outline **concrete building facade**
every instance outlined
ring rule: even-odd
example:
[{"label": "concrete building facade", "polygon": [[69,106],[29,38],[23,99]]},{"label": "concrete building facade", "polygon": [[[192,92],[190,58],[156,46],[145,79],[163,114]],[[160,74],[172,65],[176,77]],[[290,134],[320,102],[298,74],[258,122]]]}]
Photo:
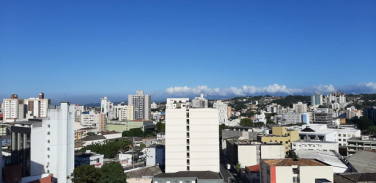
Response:
[{"label": "concrete building facade", "polygon": [[218,109],[219,113],[219,122],[220,124],[224,124],[227,123],[228,119],[227,114],[227,108],[228,108],[227,104],[225,104],[221,101],[219,100],[213,104],[213,108]]},{"label": "concrete building facade", "polygon": [[45,118],[48,116],[47,111],[48,107],[50,103],[50,99],[45,99],[44,97],[44,93],[40,93],[38,98],[20,99],[19,100],[18,95],[14,94],[11,95],[10,99],[3,99],[3,105],[2,103],[3,111],[3,123],[7,123],[14,122],[17,120],[21,120],[35,118]]},{"label": "concrete building facade", "polygon": [[142,91],[136,91],[136,95],[128,95],[128,106],[131,105],[133,105],[133,118],[136,119],[151,119],[151,95],[147,95]]},{"label": "concrete building facade", "polygon": [[75,118],[74,105],[69,105],[69,103],[61,103],[60,107],[52,109],[48,109],[48,119],[31,119],[28,121],[19,122],[12,126],[12,163],[21,163],[23,176],[34,176],[48,173],[52,173],[56,179],[54,182],[72,182],[67,177],[73,172],[74,166],[74,124]]},{"label": "concrete building facade", "polygon": [[166,173],[171,173],[181,171],[208,171],[219,172],[220,167],[219,162],[219,133],[218,129],[219,121],[217,109],[201,108],[181,108],[179,109],[166,109],[166,132],[165,136],[166,158]]},{"label": "concrete building facade", "polygon": [[317,160],[313,159],[305,159],[299,158],[301,159],[284,159],[266,160],[262,160],[260,164],[261,183],[294,183],[298,182],[307,183],[316,183],[316,179],[326,179],[333,182],[333,167],[327,164]]}]

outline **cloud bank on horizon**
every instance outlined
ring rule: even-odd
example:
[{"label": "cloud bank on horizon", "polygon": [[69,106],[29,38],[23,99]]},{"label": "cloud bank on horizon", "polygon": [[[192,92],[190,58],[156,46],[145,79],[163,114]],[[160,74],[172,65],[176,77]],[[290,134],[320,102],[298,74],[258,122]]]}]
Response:
[{"label": "cloud bank on horizon", "polygon": [[349,85],[342,86],[324,85],[320,85],[309,87],[293,88],[289,88],[285,85],[274,84],[264,87],[260,87],[243,85],[241,88],[236,87],[224,88],[209,88],[207,85],[194,87],[193,88],[185,86],[179,86],[171,87],[167,88],[166,93],[170,95],[178,96],[185,95],[197,95],[202,93],[206,95],[219,96],[233,96],[262,95],[266,94],[277,95],[303,95],[312,94],[316,92],[320,94],[326,94],[331,92],[338,91],[349,94],[376,93],[376,83],[371,82],[365,83]]}]

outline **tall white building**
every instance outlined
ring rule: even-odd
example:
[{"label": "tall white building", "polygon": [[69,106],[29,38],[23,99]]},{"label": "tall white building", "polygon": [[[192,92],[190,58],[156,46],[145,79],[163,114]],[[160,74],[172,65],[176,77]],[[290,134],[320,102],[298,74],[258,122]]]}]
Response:
[{"label": "tall white building", "polygon": [[166,173],[170,173],[182,171],[209,171],[218,172],[220,171],[219,148],[219,131],[218,127],[219,123],[218,113],[218,109],[200,108],[182,108],[178,109],[166,109],[166,135],[165,139],[166,153]]},{"label": "tall white building", "polygon": [[316,95],[311,96],[311,105],[314,106],[323,105],[323,96],[318,94],[314,94]]},{"label": "tall white building", "polygon": [[10,99],[3,99],[3,123],[9,122],[13,122],[17,120],[21,120],[28,119],[36,117],[37,118],[45,118],[49,115],[47,115],[47,110],[50,103],[50,100],[44,98],[44,93],[40,93],[39,98],[19,99],[18,100],[18,95],[14,94],[12,94]]},{"label": "tall white building", "polygon": [[108,100],[109,99],[105,96],[104,98],[101,98],[101,114],[106,114],[106,117],[110,119],[112,119],[116,118],[117,114],[116,115],[116,110],[114,108],[114,104]]},{"label": "tall white building", "polygon": [[134,113],[133,118],[136,119],[151,119],[151,95],[145,95],[143,91],[136,91],[136,95],[128,95],[128,106],[131,105],[133,105],[133,111]]},{"label": "tall white building", "polygon": [[219,122],[220,124],[224,124],[228,122],[227,111],[227,109],[228,105],[223,103],[221,100],[219,100],[213,104],[213,108],[218,109],[219,115]]},{"label": "tall white building", "polygon": [[195,108],[208,108],[208,101],[205,97],[204,99],[204,95],[202,94],[201,93],[200,97],[196,97],[193,99],[192,100],[192,107]]},{"label": "tall white building", "polygon": [[295,112],[296,113],[306,113],[307,111],[307,104],[303,104],[302,102],[297,102],[299,103],[293,104],[293,109]]},{"label": "tall white building", "polygon": [[74,136],[75,110],[74,105],[69,105],[69,103],[61,103],[61,106],[53,109],[48,109],[49,118],[45,119],[31,119],[28,121],[19,121],[12,128],[12,162],[22,164],[22,171],[23,176],[35,176],[47,173],[52,173],[57,180],[57,182],[71,182],[67,177],[73,172],[74,166]]}]

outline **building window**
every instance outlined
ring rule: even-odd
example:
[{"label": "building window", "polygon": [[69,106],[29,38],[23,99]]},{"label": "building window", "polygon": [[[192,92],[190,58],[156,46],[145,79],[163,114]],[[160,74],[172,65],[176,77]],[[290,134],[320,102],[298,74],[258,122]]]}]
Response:
[{"label": "building window", "polygon": [[50,135],[50,132],[48,132],[47,135]]},{"label": "building window", "polygon": [[190,169],[189,165],[188,167],[187,165],[187,171],[191,170]]},{"label": "building window", "polygon": [[341,137],[341,134],[338,134],[339,137]]}]

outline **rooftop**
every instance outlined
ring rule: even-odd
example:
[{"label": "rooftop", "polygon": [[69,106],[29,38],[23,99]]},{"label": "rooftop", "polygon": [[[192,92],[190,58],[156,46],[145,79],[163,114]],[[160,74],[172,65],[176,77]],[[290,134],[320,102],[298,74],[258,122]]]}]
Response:
[{"label": "rooftop", "polygon": [[362,151],[363,150],[356,152],[356,153],[348,158],[349,163],[350,163],[357,172],[362,173],[371,173],[376,172],[376,153],[374,152],[366,151]]},{"label": "rooftop", "polygon": [[75,157],[81,158],[85,158],[93,156],[103,156],[103,155],[92,153],[75,153]]},{"label": "rooftop", "polygon": [[245,167],[251,172],[259,172],[260,170],[260,165],[258,164],[258,165],[251,166]]},{"label": "rooftop", "polygon": [[171,173],[165,173],[159,174],[153,177],[158,178],[167,178],[184,177],[194,177],[200,179],[222,179],[222,176],[218,173],[217,173],[210,171],[179,171],[181,172]]},{"label": "rooftop", "polygon": [[361,182],[376,181],[376,173],[359,173],[354,172],[350,173],[336,174],[334,176],[334,182],[343,183],[352,183]]},{"label": "rooftop", "polygon": [[106,138],[102,135],[96,135],[92,136],[87,136],[79,140],[83,141],[87,141],[98,140],[103,140],[101,139],[105,140]]},{"label": "rooftop", "polygon": [[327,166],[327,165],[317,160],[313,159],[307,159],[300,158],[296,159],[280,159],[266,160],[262,160],[266,163],[271,166],[290,166],[294,165],[303,166]]},{"label": "rooftop", "polygon": [[142,169],[134,171],[128,172],[126,174],[128,179],[129,178],[142,178],[146,176],[148,177],[152,177],[158,174],[161,174],[162,172],[159,166],[155,166],[151,167],[143,168]]}]

